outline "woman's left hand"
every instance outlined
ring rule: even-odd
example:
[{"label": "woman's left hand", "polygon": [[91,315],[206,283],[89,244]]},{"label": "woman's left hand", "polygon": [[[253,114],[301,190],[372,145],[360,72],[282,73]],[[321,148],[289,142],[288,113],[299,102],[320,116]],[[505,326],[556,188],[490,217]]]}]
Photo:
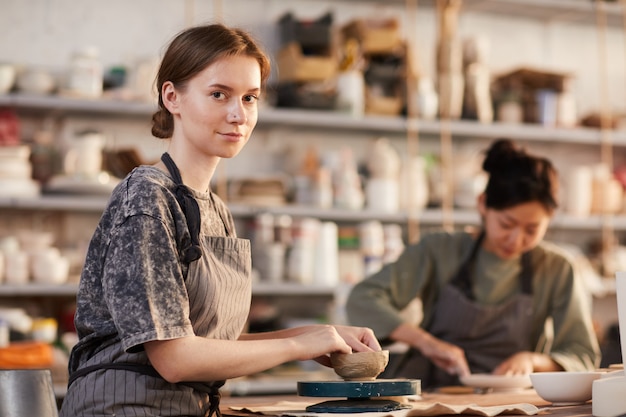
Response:
[{"label": "woman's left hand", "polygon": [[524,352],[519,352],[509,357],[494,369],[493,374],[502,375],[516,375],[529,374],[534,371],[533,352],[523,351]]},{"label": "woman's left hand", "polygon": [[526,351],[522,351],[511,356],[494,369],[493,374],[506,375],[512,375],[529,374],[533,372],[562,371],[563,369],[560,365],[553,360],[549,355],[541,353]]}]

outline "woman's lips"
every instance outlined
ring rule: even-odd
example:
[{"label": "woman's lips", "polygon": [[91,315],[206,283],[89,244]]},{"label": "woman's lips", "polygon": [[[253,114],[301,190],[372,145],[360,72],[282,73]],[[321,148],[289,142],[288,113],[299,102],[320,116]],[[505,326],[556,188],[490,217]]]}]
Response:
[{"label": "woman's lips", "polygon": [[234,141],[238,141],[242,139],[243,138],[243,134],[239,133],[222,133],[222,135],[226,137],[227,140]]}]

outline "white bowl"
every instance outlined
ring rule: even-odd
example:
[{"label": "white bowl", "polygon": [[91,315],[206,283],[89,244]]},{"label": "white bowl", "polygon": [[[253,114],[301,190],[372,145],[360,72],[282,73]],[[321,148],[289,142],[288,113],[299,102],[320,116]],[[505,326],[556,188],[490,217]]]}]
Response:
[{"label": "white bowl", "polygon": [[554,405],[568,405],[584,403],[592,399],[592,389],[593,381],[600,378],[604,372],[591,371],[571,372],[545,372],[531,373],[530,376],[533,386],[539,396],[545,400],[550,402]]}]

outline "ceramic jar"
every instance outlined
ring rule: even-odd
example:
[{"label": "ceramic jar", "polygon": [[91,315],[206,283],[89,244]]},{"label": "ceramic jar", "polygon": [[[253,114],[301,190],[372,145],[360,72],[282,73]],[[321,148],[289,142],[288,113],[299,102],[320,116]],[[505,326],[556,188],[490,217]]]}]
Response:
[{"label": "ceramic jar", "polygon": [[101,173],[103,161],[103,157],[102,153],[105,142],[105,138],[101,133],[95,132],[87,132],[75,139],[65,155],[64,162],[64,170],[66,174],[81,177],[92,178],[96,177]]},{"label": "ceramic jar", "polygon": [[421,78],[418,83],[417,100],[418,113],[421,119],[431,120],[436,118],[438,113],[439,98],[434,86],[432,79],[428,78]]},{"label": "ceramic jar", "polygon": [[98,98],[102,96],[103,90],[103,68],[99,58],[99,52],[97,48],[93,47],[87,47],[75,53],[71,60],[68,87],[70,94],[84,98]]}]

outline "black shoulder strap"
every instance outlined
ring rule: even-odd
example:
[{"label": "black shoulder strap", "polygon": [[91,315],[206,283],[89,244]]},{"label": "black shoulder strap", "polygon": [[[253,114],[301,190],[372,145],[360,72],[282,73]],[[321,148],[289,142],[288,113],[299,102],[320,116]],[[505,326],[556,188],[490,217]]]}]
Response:
[{"label": "black shoulder strap", "polygon": [[478,251],[485,237],[485,231],[483,230],[479,235],[473,245],[467,257],[460,266],[455,275],[451,280],[450,283],[460,289],[467,298],[471,300],[475,299],[473,292],[473,272],[474,262]]},{"label": "black shoulder strap", "polygon": [[162,155],[161,159],[167,168],[176,184],[175,192],[176,198],[185,215],[191,238],[191,245],[183,250],[183,259],[185,263],[190,263],[198,259],[203,255],[199,243],[199,238],[201,222],[200,212],[198,204],[188,187],[183,184],[180,172],[169,154],[166,152]]}]

